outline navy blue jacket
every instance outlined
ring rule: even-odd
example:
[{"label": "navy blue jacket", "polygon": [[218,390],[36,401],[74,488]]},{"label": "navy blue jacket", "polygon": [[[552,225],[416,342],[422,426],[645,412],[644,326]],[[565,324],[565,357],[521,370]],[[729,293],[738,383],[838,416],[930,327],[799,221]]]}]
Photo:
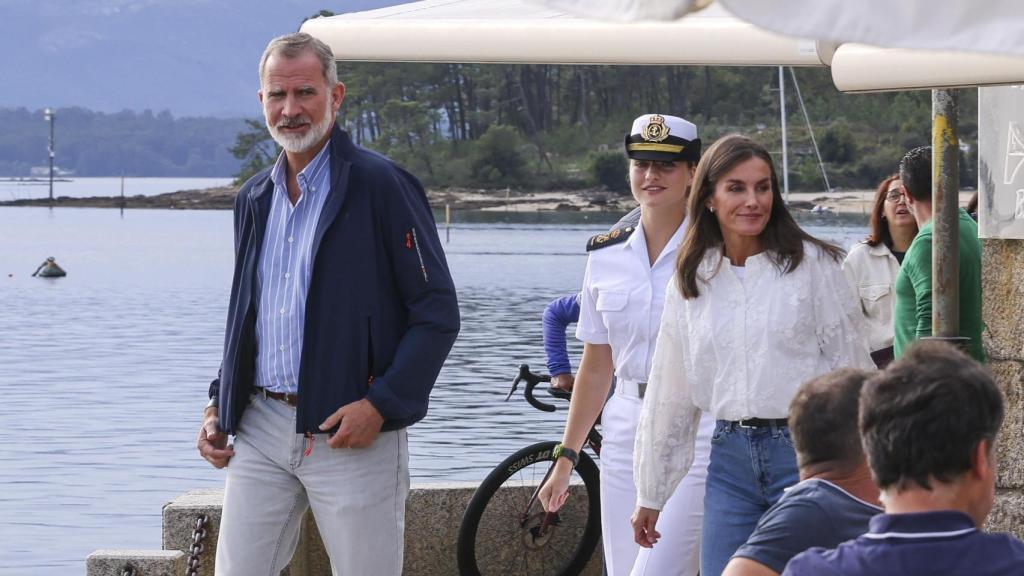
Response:
[{"label": "navy blue jacket", "polygon": [[[366,397],[384,417],[383,431],[407,427],[426,416],[430,392],[461,325],[455,290],[425,194],[418,181],[387,158],[354,145],[346,132],[336,127],[331,136],[331,187],[316,229],[312,250],[313,269],[308,292],[298,386],[297,433],[319,433],[318,425],[340,407]],[[258,297],[255,280],[273,189],[269,168],[252,177],[240,189],[234,205],[235,265],[220,376],[210,384],[210,396],[218,398],[220,430],[235,434],[255,382],[255,322]]]}]

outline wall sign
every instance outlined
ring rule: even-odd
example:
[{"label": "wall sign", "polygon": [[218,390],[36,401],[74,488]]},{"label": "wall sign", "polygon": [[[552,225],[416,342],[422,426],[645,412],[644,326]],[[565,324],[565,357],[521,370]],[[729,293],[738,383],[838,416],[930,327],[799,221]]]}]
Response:
[{"label": "wall sign", "polygon": [[1012,239],[1024,239],[1024,85],[979,88],[979,122],[978,129],[979,151],[979,236],[983,238]]}]

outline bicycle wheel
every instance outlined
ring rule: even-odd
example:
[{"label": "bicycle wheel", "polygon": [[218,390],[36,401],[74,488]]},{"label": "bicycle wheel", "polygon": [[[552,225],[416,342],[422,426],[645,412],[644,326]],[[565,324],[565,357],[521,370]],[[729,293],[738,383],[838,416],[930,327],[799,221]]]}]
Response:
[{"label": "bicycle wheel", "polygon": [[541,531],[545,513],[539,501],[532,498],[552,465],[552,452],[557,442],[550,441],[535,444],[517,451],[496,467],[484,480],[474,494],[462,518],[457,546],[459,571],[462,576],[480,576],[526,574],[533,576],[574,576],[579,574],[590,559],[600,538],[600,511],[599,472],[592,459],[583,452],[570,480],[570,496],[546,529]]}]

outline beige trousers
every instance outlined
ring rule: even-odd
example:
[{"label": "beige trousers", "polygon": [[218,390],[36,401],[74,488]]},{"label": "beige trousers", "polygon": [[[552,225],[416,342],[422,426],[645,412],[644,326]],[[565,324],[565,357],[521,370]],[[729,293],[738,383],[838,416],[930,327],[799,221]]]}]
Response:
[{"label": "beige trousers", "polygon": [[311,509],[328,553],[334,576],[399,576],[402,572],[405,503],[409,488],[407,436],[405,430],[382,432],[370,447],[362,449],[332,449],[326,443],[326,435],[316,435],[312,452],[306,457],[307,439],[296,433],[295,409],[283,402],[256,395],[242,418],[234,443],[235,454],[228,464],[223,512],[216,554],[215,572],[216,576],[277,576],[290,561],[297,544],[301,520],[307,509]]}]

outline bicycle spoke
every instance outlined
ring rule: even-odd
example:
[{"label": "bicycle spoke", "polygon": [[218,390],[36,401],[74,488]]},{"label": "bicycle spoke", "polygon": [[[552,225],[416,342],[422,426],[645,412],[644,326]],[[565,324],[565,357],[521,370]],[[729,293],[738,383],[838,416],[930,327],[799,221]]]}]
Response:
[{"label": "bicycle spoke", "polygon": [[[591,514],[596,503],[591,501],[591,490],[597,490],[597,470],[589,459],[585,470],[575,470],[570,479],[570,497],[555,516],[548,519],[536,494],[551,467],[551,462],[547,459],[552,443],[540,443],[509,456],[481,485],[483,492],[474,496],[472,507],[478,510],[472,520],[473,537],[467,552],[460,534],[460,567],[467,553],[481,576],[562,576],[568,568],[580,569],[596,545],[599,517]],[[527,458],[529,462],[511,474],[501,476],[502,472]],[[545,531],[540,528],[546,523]]]}]

